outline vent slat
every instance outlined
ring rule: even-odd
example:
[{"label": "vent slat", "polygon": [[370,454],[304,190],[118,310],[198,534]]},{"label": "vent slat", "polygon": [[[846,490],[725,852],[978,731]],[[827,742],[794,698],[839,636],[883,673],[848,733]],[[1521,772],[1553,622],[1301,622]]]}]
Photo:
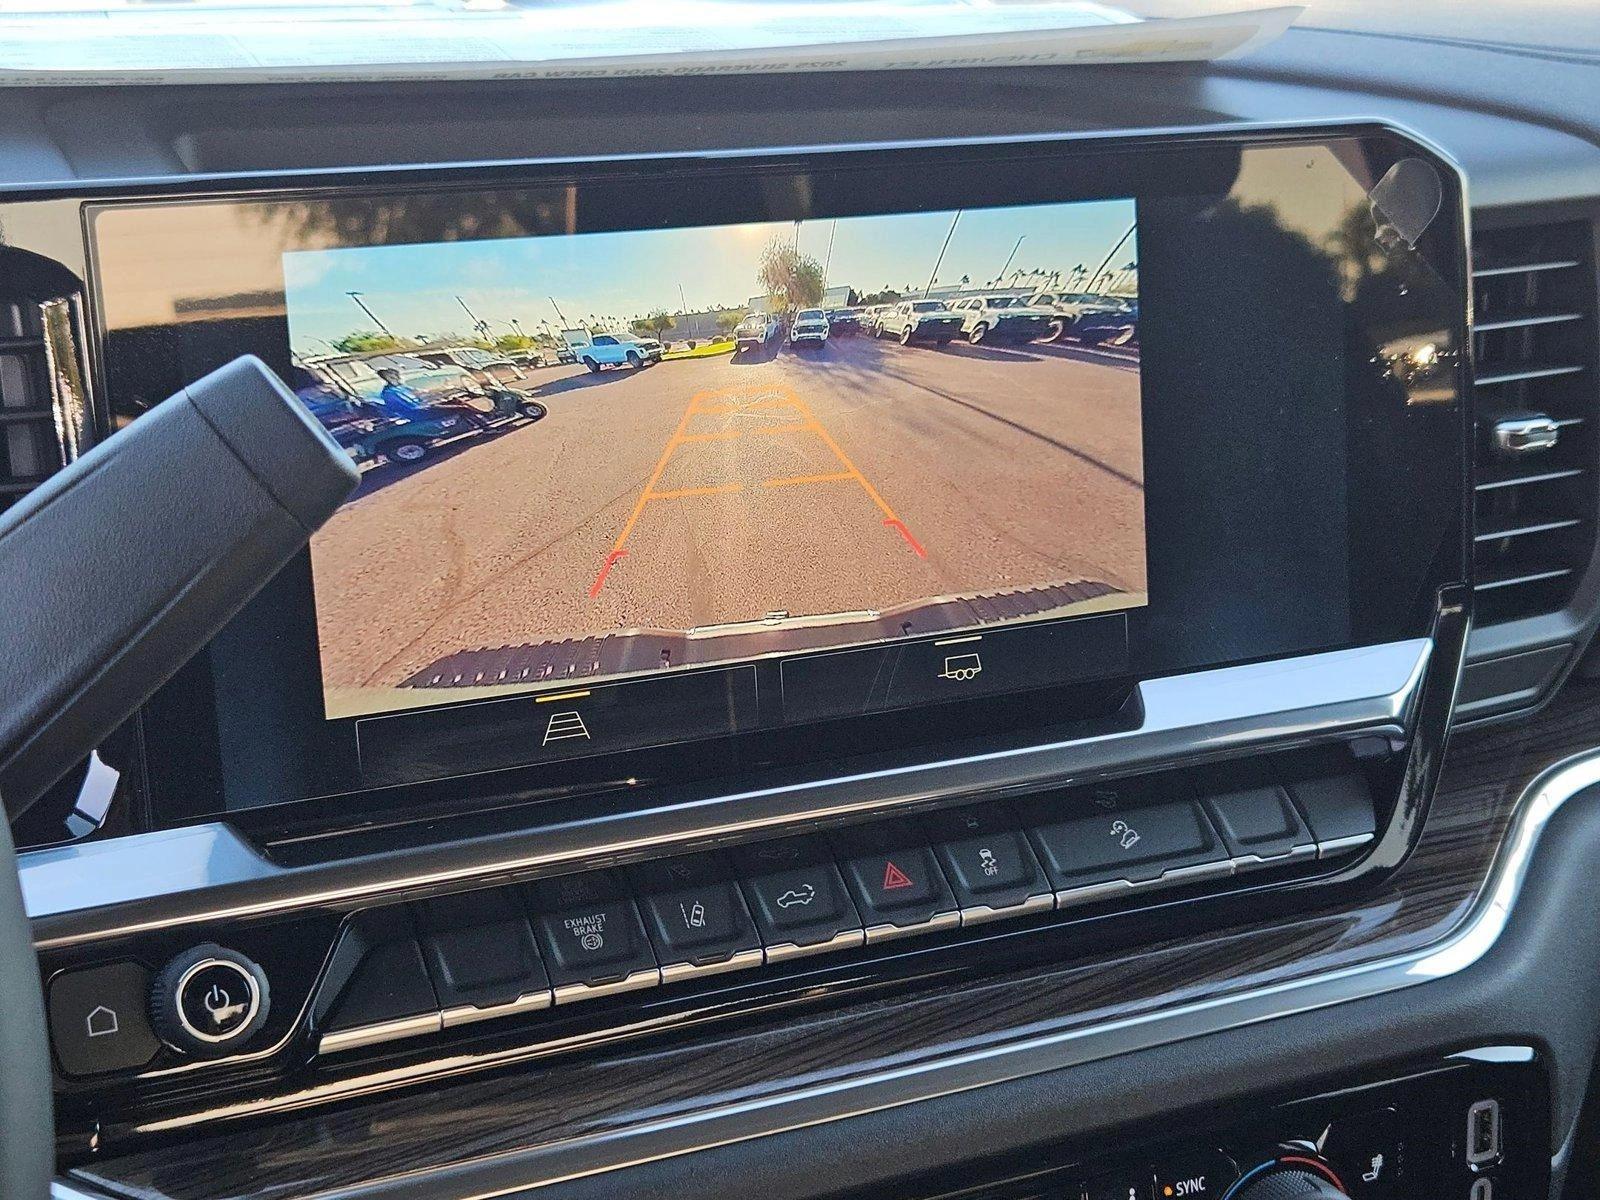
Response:
[{"label": "vent slat", "polygon": [[1562,270],[1580,266],[1582,260],[1575,258],[1564,258],[1551,260],[1524,262],[1515,264],[1474,269],[1472,273],[1473,279],[1482,279]]},{"label": "vent slat", "polygon": [[1479,543],[1492,542],[1547,533],[1574,527],[1581,524],[1581,518],[1572,517],[1543,521],[1516,526],[1486,529],[1475,536],[1475,541]]},{"label": "vent slat", "polygon": [[48,423],[53,421],[53,414],[47,410],[32,408],[0,408],[0,424],[11,423]]},{"label": "vent slat", "polygon": [[1479,492],[1491,491],[1501,489],[1528,486],[1584,475],[1586,471],[1580,467],[1565,469],[1484,481],[1475,484],[1475,490]]},{"label": "vent slat", "polygon": [[1474,332],[1483,333],[1564,323],[1582,320],[1586,314],[1579,312],[1547,312],[1545,313],[1526,313],[1515,316],[1494,318],[1486,320],[1474,320],[1472,327]]},{"label": "vent slat", "polygon": [[[1593,483],[1598,469],[1593,416],[1596,404],[1596,330],[1590,266],[1594,230],[1580,222],[1489,231],[1479,235],[1474,249],[1475,311],[1471,328],[1477,357],[1478,423],[1474,550],[1478,624],[1487,625],[1556,612],[1571,601],[1577,578],[1594,553],[1597,516]],[[1497,447],[1492,428],[1500,420],[1527,416],[1549,419],[1562,433],[1549,447],[1513,454]]]},{"label": "vent slat", "polygon": [[1473,587],[1476,592],[1490,592],[1532,584],[1563,579],[1571,576],[1574,572],[1572,567],[1556,567],[1511,574],[1480,576]]},{"label": "vent slat", "polygon": [[1498,384],[1528,381],[1583,373],[1588,368],[1582,363],[1536,364],[1517,366],[1501,363],[1488,365],[1475,375],[1476,386],[1490,386]]}]

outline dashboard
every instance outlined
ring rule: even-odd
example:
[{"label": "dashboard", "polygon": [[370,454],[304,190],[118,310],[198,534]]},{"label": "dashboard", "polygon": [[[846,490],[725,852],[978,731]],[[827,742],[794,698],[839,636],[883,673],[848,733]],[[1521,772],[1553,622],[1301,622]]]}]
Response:
[{"label": "dashboard", "polygon": [[[551,83],[0,92],[0,407],[11,501],[243,355],[260,362],[359,482],[286,565],[63,784],[20,752],[0,765],[49,1028],[58,1193],[85,1197],[727,1195],[1231,1200],[1588,1194],[1594,1045],[1596,700],[1585,651],[1600,613],[1595,561],[1600,175],[1593,64],[1442,44],[1378,71],[1360,36],[1297,31],[1262,56],[1199,67],[925,72],[911,91],[872,76]],[[180,459],[152,467],[152,486],[184,495],[183,522],[221,521],[230,496]],[[134,576],[137,554],[110,528],[94,553]],[[801,98],[827,137],[783,132]]]}]

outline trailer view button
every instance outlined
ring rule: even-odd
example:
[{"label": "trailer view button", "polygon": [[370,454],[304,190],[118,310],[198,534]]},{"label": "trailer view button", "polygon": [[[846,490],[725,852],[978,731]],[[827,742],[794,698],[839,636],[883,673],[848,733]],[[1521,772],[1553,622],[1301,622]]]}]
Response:
[{"label": "trailer view button", "polygon": [[537,694],[366,718],[357,723],[363,777],[370,784],[587,757],[646,747],[723,736],[739,731],[754,719],[756,685],[754,667],[741,667],[649,676],[616,683],[558,689]]},{"label": "trailer view button", "polygon": [[1129,670],[1126,615],[1119,613],[974,631],[902,645],[887,688],[885,707],[903,707],[1035,689],[1080,681],[1112,678]]}]

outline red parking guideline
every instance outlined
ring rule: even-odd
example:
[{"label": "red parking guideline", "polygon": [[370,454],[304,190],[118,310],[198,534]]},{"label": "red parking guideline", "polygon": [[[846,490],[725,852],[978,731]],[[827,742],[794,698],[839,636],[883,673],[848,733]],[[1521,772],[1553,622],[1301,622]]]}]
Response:
[{"label": "red parking guideline", "polygon": [[920,558],[927,559],[926,551],[910,532],[908,528],[896,517],[885,519],[884,524],[896,530],[916,554]]},{"label": "red parking guideline", "polygon": [[614,550],[608,554],[589,592],[589,599],[595,599],[601,590],[611,569],[619,559],[627,554],[627,550]]}]

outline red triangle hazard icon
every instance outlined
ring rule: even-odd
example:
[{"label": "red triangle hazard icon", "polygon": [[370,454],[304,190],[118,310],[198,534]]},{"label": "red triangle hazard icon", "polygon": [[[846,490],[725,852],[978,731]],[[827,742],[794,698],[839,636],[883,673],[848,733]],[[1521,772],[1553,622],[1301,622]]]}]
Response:
[{"label": "red triangle hazard icon", "polygon": [[913,881],[891,860],[886,860],[886,865],[882,887],[884,891],[902,889],[914,886]]}]

